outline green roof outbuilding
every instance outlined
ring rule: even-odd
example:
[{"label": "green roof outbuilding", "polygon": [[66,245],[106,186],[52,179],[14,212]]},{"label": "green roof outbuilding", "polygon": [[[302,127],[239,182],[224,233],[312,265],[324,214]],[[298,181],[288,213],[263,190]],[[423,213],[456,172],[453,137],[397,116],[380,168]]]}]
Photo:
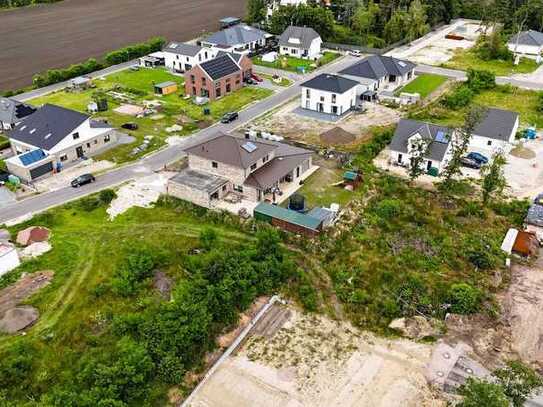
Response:
[{"label": "green roof outbuilding", "polygon": [[254,215],[255,219],[263,221],[271,222],[272,219],[276,219],[314,231],[319,231],[322,224],[322,220],[291,210],[278,206],[262,202],[254,210]]}]

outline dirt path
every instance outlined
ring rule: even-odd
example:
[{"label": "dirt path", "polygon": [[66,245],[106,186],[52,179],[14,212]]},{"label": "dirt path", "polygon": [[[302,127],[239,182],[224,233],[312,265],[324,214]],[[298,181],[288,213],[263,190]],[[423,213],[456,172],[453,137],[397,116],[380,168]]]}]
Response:
[{"label": "dirt path", "polygon": [[0,12],[0,38],[2,38],[2,52],[0,52],[0,91],[22,87],[30,84],[32,75],[43,70],[61,67],[84,60],[90,57],[98,57],[111,50],[158,35],[177,40],[188,40],[200,35],[204,31],[218,30],[218,19],[227,16],[242,16],[245,8],[245,0],[96,0],[65,0],[59,3]]}]

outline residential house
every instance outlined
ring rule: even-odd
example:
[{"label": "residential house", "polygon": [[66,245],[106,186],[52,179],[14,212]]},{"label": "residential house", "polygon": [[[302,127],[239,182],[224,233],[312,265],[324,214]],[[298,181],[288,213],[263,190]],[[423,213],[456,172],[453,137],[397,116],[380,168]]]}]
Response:
[{"label": "residential house", "polygon": [[266,13],[266,17],[269,19],[278,8],[282,6],[294,6],[305,5],[307,4],[307,0],[271,0],[268,4],[267,12]]},{"label": "residential house", "polygon": [[8,98],[0,97],[0,132],[4,130],[8,130],[12,129],[14,125],[22,120],[36,111],[36,108],[30,105]]},{"label": "residential house", "polygon": [[470,150],[480,152],[484,154],[492,154],[498,151],[509,151],[515,139],[519,126],[519,114],[515,112],[493,108],[488,108],[478,124],[474,129],[472,138],[470,142]]},{"label": "residential house", "polygon": [[357,98],[356,90],[359,82],[336,75],[328,74],[321,74],[301,84],[301,90],[302,94],[301,101],[301,108],[335,115],[342,115],[348,112],[356,106]]},{"label": "residential house", "polygon": [[265,46],[268,39],[274,36],[259,29],[243,24],[238,24],[215,33],[207,37],[200,42],[202,46],[218,51],[232,52],[246,54],[257,50]]},{"label": "residential house", "polygon": [[451,141],[454,134],[454,130],[449,128],[419,121],[406,119],[401,119],[396,128],[393,138],[389,147],[390,153],[390,159],[393,164],[409,167],[413,156],[420,153],[419,143],[423,142],[424,160],[422,164],[427,171],[435,167],[440,174],[447,166],[451,150]]},{"label": "residential house", "polygon": [[531,30],[527,30],[519,33],[510,38],[508,45],[509,50],[517,54],[525,55],[530,56],[541,56],[543,49],[543,33],[537,31]]},{"label": "residential house", "polygon": [[165,67],[174,72],[183,73],[189,70],[194,66],[210,60],[216,57],[217,53],[217,50],[206,48],[199,46],[185,43],[171,42],[161,51],[163,52]]},{"label": "residential house", "polygon": [[236,194],[247,201],[258,202],[267,199],[273,201],[275,193],[279,193],[283,187],[298,182],[312,167],[312,152],[307,150],[276,142],[242,138],[219,133],[210,139],[193,146],[186,150],[188,157],[188,167],[170,180],[168,187],[169,194],[204,207],[213,207],[216,202],[231,193]]},{"label": "residential house", "polygon": [[204,97],[213,100],[242,88],[244,79],[251,76],[252,70],[252,61],[246,55],[220,52],[217,57],[209,61],[196,65],[185,73],[185,91],[186,95],[191,95],[195,97]]},{"label": "residential house", "polygon": [[25,181],[30,181],[51,173],[65,165],[81,158],[90,156],[112,146],[116,140],[116,133],[112,127],[104,122],[94,121],[88,115],[54,105],[46,104],[19,123],[11,130],[7,132],[15,156],[6,160],[6,164],[9,171]]},{"label": "residential house", "polygon": [[320,36],[313,28],[305,27],[289,26],[279,38],[278,42],[280,54],[299,58],[315,60],[319,58],[321,51],[322,40]]},{"label": "residential house", "polygon": [[401,60],[389,56],[371,55],[339,72],[343,76],[357,81],[360,85],[356,93],[364,100],[373,100],[378,92],[383,90],[392,91],[405,84],[414,78],[414,72],[416,65],[412,62]]}]

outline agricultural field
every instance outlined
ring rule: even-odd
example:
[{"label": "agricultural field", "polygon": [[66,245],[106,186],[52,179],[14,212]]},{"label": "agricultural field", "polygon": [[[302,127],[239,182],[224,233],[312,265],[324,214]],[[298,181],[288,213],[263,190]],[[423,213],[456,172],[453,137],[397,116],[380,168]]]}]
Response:
[{"label": "agricultural field", "polygon": [[422,99],[426,98],[446,82],[447,82],[447,78],[443,76],[439,75],[431,74],[421,74],[415,79],[411,82],[397,91],[398,94],[402,92],[413,93],[419,93]]},{"label": "agricultural field", "polygon": [[[166,138],[173,135],[184,136],[202,128],[208,127],[215,122],[225,113],[229,111],[236,111],[253,102],[264,98],[272,94],[271,90],[255,87],[245,87],[214,102],[210,102],[203,106],[197,106],[189,99],[184,99],[184,80],[182,76],[173,75],[164,69],[147,69],[143,68],[137,71],[125,70],[93,81],[97,88],[78,92],[60,91],[28,101],[37,106],[47,103],[51,103],[84,112],[96,91],[104,91],[108,95],[109,111],[96,113],[93,117],[106,119],[116,127],[120,127],[123,123],[134,122],[138,124],[138,131],[126,131],[136,139],[134,143],[120,146],[97,157],[119,163],[136,159],[142,155],[165,144]],[[146,101],[158,101],[161,105],[156,114],[141,118],[120,114],[112,111],[124,103],[113,98],[113,94],[119,94],[128,98],[128,103],[140,106]],[[179,89],[176,93],[165,96],[158,96],[154,94],[153,88],[154,84],[166,81],[173,81],[179,84]],[[144,138],[149,135],[153,137],[148,149],[136,154],[131,153],[133,149],[141,144]],[[176,124],[181,125],[183,129],[169,134],[166,129]],[[210,110],[210,115],[204,114],[204,107]]]},{"label": "agricultural field", "polygon": [[[168,390],[176,385],[174,392],[180,396],[185,390],[182,385],[185,372],[201,365],[204,353],[215,348],[215,338],[224,328],[236,323],[239,312],[248,307],[256,296],[273,292],[280,283],[293,276],[293,265],[278,245],[279,239],[276,232],[265,228],[255,233],[250,224],[243,225],[237,217],[207,211],[173,199],[162,199],[151,209],[134,208],[110,221],[106,212],[111,193],[100,193],[66,205],[38,216],[28,223],[9,229],[14,234],[29,224],[47,226],[52,232],[51,251],[23,265],[0,280],[0,289],[14,283],[21,274],[45,271],[52,281],[24,302],[40,311],[40,318],[24,337],[0,334],[0,404],[4,406],[8,399],[20,407],[30,400],[40,401],[44,405],[66,405],[95,406],[109,399],[121,406],[167,405]],[[225,289],[232,297],[220,297]]]},{"label": "agricultural field", "polygon": [[317,68],[317,67],[325,65],[333,61],[341,56],[341,54],[327,51],[323,53],[323,56],[318,61],[314,61],[288,56],[281,56],[280,54],[275,62],[263,62],[261,57],[254,57],[253,62],[254,64],[272,68],[296,72],[301,68],[303,68],[305,72],[310,72]]},{"label": "agricultural field", "polygon": [[491,72],[498,76],[509,76],[513,74],[521,74],[530,73],[534,71],[538,68],[538,64],[534,60],[527,58],[521,58],[519,65],[514,65],[512,60],[508,61],[500,60],[484,60],[479,57],[475,48],[469,49],[459,49],[455,50],[453,57],[449,60],[441,65],[443,67],[452,69],[465,70],[470,69],[491,71]]}]

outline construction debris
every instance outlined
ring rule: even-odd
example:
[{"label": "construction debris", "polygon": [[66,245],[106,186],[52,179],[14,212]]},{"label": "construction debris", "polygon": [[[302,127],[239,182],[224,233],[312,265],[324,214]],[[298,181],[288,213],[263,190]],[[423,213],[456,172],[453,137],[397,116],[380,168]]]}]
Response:
[{"label": "construction debris", "polygon": [[38,257],[45,253],[46,253],[52,249],[51,243],[46,242],[37,242],[32,244],[20,251],[21,259],[29,259]]},{"label": "construction debris", "polygon": [[23,246],[27,246],[33,243],[38,242],[44,242],[48,240],[50,233],[48,229],[44,227],[34,226],[26,228],[18,233],[16,241],[19,245]]},{"label": "construction debris", "polygon": [[441,331],[437,326],[437,321],[433,320],[429,320],[421,316],[415,316],[410,318],[399,318],[394,320],[389,324],[389,328],[399,331],[404,336],[408,338],[418,340],[430,337],[441,336]]},{"label": "construction debris", "polygon": [[29,306],[22,306],[10,309],[6,312],[0,320],[0,332],[9,334],[13,334],[30,326],[35,323],[39,317],[39,311],[33,307]]}]

